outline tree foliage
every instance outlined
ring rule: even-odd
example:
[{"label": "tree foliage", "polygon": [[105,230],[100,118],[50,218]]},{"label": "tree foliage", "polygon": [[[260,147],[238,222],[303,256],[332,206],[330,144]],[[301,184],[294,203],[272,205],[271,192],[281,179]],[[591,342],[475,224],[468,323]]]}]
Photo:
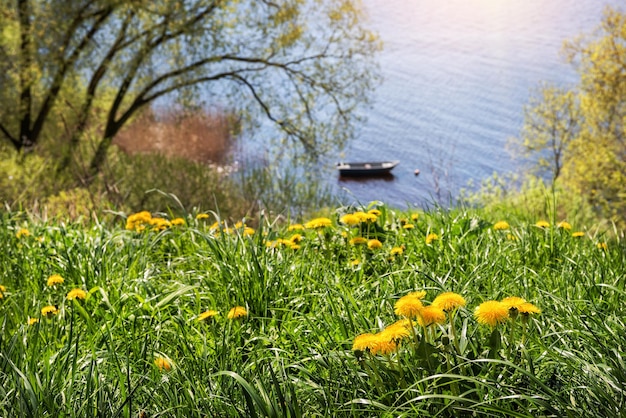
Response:
[{"label": "tree foliage", "polygon": [[202,100],[250,117],[250,121],[269,120],[277,130],[277,136],[311,158],[341,146],[351,137],[357,120],[355,110],[368,100],[369,93],[377,79],[373,57],[380,45],[376,35],[363,27],[364,15],[358,0],[285,0],[278,2],[251,0],[132,0],[1,0],[0,30],[0,136],[17,150],[26,151],[51,138],[65,137],[66,154],[61,163],[66,164],[89,128],[96,138],[89,164],[91,175],[100,170],[112,140],[122,127],[142,109],[156,101],[197,105]]},{"label": "tree foliage", "polygon": [[562,186],[573,192],[585,197],[596,209],[600,216],[626,223],[626,193],[623,188],[626,183],[626,15],[624,11],[607,8],[600,26],[594,33],[564,44],[570,63],[575,66],[580,75],[578,84],[570,89],[547,87],[541,90],[541,96],[533,100],[527,109],[524,126],[518,141],[526,152],[543,154],[539,164],[549,164],[554,181],[558,176]]}]

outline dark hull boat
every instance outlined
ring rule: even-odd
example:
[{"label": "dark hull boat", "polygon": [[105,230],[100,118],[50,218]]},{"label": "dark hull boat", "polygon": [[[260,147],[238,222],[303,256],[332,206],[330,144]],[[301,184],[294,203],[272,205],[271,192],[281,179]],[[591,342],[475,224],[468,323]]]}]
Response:
[{"label": "dark hull boat", "polygon": [[399,161],[384,161],[380,162],[338,162],[336,167],[341,176],[375,176],[388,175],[393,168],[399,164]]}]

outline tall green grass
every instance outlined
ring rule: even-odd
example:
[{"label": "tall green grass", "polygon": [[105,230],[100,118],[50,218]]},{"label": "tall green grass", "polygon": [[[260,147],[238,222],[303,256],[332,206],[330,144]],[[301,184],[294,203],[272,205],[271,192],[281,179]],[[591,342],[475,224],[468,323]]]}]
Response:
[{"label": "tall green grass", "polygon": [[[297,229],[268,218],[254,219],[254,230],[190,214],[180,224],[153,231],[150,222],[142,232],[125,229],[125,221],[86,227],[76,224],[30,222],[18,213],[3,213],[0,219],[0,285],[4,285],[0,306],[0,416],[116,417],[157,416],[187,417],[466,416],[558,417],[623,416],[626,386],[624,315],[626,252],[619,234],[573,237],[571,232],[589,230],[586,225],[535,227],[536,219],[510,221],[509,230],[494,230],[495,219],[484,218],[480,211],[458,210],[405,213],[378,206],[376,220],[348,227],[340,218],[354,208],[338,208],[329,215],[329,227]],[[461,294],[468,303],[454,315],[455,334],[451,337],[448,323],[430,326],[427,339],[421,326],[388,355],[351,350],[356,335],[378,332],[399,319],[393,307],[404,294],[425,290],[425,306],[444,290]],[[484,301],[520,296],[543,310],[514,330],[511,320],[494,328],[478,323],[473,312]],[[381,248],[349,243],[356,236],[379,240]],[[66,294],[75,287],[88,292],[85,300],[67,300]],[[246,308],[247,316],[229,320],[228,311],[237,305]],[[57,305],[58,313],[47,318],[40,313],[45,305]],[[210,308],[220,314],[201,322],[198,316]],[[65,282],[48,287],[47,278],[57,273]],[[438,235],[427,243],[428,234]]]}]

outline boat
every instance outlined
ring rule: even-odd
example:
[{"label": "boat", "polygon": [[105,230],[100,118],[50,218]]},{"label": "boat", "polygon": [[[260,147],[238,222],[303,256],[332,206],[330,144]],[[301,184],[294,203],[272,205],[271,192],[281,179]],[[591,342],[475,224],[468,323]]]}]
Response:
[{"label": "boat", "polygon": [[341,176],[375,176],[388,175],[392,169],[398,165],[399,161],[364,162],[341,162],[337,163],[336,167]]}]

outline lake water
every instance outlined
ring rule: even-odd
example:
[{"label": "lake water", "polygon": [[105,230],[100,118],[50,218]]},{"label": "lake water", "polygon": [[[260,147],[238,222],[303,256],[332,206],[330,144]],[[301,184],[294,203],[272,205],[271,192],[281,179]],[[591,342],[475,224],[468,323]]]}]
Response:
[{"label": "lake water", "polygon": [[[544,81],[562,85],[576,83],[577,75],[560,54],[563,41],[593,30],[599,25],[605,6],[624,7],[624,0],[385,0],[363,0],[373,28],[378,31],[385,45],[380,58],[384,81],[377,91],[373,108],[367,112],[368,121],[341,157],[346,161],[373,160],[401,160],[390,178],[362,181],[343,181],[335,174],[330,181],[346,197],[347,203],[380,200],[394,207],[421,207],[438,199],[456,195],[471,180],[478,182],[495,172],[506,173],[520,167],[505,149],[507,139],[518,135],[523,119],[523,109],[532,91]],[[415,168],[420,170],[420,176],[413,175]]]}]

